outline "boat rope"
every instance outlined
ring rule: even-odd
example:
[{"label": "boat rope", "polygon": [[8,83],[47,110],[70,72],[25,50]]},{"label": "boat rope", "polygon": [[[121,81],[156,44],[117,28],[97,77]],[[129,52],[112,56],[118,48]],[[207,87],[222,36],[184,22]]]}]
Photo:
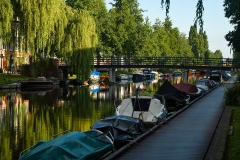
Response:
[{"label": "boat rope", "polygon": [[136,97],[134,103],[132,114],[132,118],[133,116],[134,111],[136,104],[137,102],[138,104],[138,106],[141,114],[143,114],[143,113],[140,106],[139,97],[139,86],[136,90]]},{"label": "boat rope", "polygon": [[[130,100],[129,102],[123,110],[121,114],[122,114],[131,102]],[[132,112],[132,114],[133,114],[133,113]]]}]

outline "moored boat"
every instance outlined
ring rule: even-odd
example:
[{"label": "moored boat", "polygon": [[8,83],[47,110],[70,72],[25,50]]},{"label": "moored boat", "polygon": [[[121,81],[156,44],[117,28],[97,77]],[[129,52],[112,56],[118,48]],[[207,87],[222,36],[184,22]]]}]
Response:
[{"label": "moored boat", "polygon": [[151,72],[153,75],[153,79],[158,79],[159,75],[159,73],[155,71],[151,71]]},{"label": "moored boat", "polygon": [[143,73],[145,77],[146,80],[150,80],[154,79],[154,74],[153,74],[151,69],[147,68],[145,68],[144,70],[143,68]]},{"label": "moored boat", "polygon": [[8,83],[0,84],[0,89],[16,89],[20,87],[20,83],[16,82],[12,82],[14,83]]},{"label": "moored boat", "polygon": [[[161,100],[152,96],[146,96],[146,92],[139,88],[137,88],[136,91],[135,95],[129,97],[124,99],[121,102],[119,99],[114,101],[115,109],[116,107],[115,114],[118,115],[122,115],[142,119],[144,123],[157,123],[163,120],[167,116],[167,112],[168,112],[165,106],[165,99],[159,95],[157,96],[162,98]],[[145,92],[141,94],[140,93],[141,91]]]},{"label": "moored boat", "polygon": [[190,103],[190,95],[185,92],[181,91],[176,88],[167,80],[165,80],[163,84],[159,87],[158,91],[155,93],[155,97],[157,97],[159,95],[163,95],[166,101],[166,107],[183,107]]},{"label": "moored boat", "polygon": [[129,76],[126,74],[120,74],[118,75],[121,80],[129,80]]},{"label": "moored boat", "polygon": [[206,92],[213,88],[213,87],[217,85],[218,84],[214,84],[213,82],[214,81],[207,78],[202,78],[204,79],[197,80],[196,83],[197,88],[201,89],[203,93],[204,92],[205,93]]},{"label": "moored boat", "polygon": [[134,71],[132,75],[132,80],[136,82],[140,82],[144,80],[145,78],[145,76],[143,72],[141,71]]},{"label": "moored boat", "polygon": [[194,84],[184,83],[180,83],[178,84],[174,84],[174,87],[181,91],[185,92],[190,95],[191,99],[192,100],[202,95],[202,93],[201,89],[200,89]]},{"label": "moored boat", "polygon": [[91,71],[90,76],[90,77],[89,81],[92,82],[96,82],[94,81],[99,82],[100,80],[100,72],[95,71]]},{"label": "moored boat", "polygon": [[222,72],[220,71],[212,71],[210,74],[210,75],[209,79],[212,80],[217,81],[215,82],[221,83],[222,81]]},{"label": "moored boat", "polygon": [[38,77],[38,79],[36,80],[30,80],[24,81],[20,81],[21,90],[46,90],[53,89],[55,85],[54,86],[54,82],[50,80],[46,80],[46,78],[44,77]]},{"label": "moored boat", "polygon": [[[47,141],[40,141],[36,144],[27,149],[26,149],[20,153],[20,157],[19,158],[20,160],[33,159],[77,159],[92,160],[96,160],[100,159],[109,154],[113,151],[114,147],[114,145],[112,139],[107,136],[108,135],[102,133],[101,131],[94,129],[95,130],[90,130],[83,132],[75,132],[77,131],[69,132],[67,131],[59,134],[55,136],[51,140]],[[65,134],[61,136],[58,136],[61,135],[61,134]]]},{"label": "moored boat", "polygon": [[143,121],[140,119],[122,115],[118,115],[118,116],[105,117],[95,122],[92,128],[95,129],[102,131],[103,133],[108,135],[110,134],[113,138],[115,149],[119,149],[120,148],[131,140],[133,140],[139,136],[140,135],[144,133],[148,130],[145,125]]}]

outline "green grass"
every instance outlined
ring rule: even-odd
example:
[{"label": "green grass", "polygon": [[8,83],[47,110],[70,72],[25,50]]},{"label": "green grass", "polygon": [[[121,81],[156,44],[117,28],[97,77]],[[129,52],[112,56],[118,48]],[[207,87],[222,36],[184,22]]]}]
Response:
[{"label": "green grass", "polygon": [[[15,82],[22,80],[37,79],[37,77],[35,78],[26,76],[18,75],[4,74],[0,74],[0,84],[10,83]],[[69,75],[68,74],[69,79],[76,79],[76,75],[71,76]]]},{"label": "green grass", "polygon": [[17,75],[3,74],[1,74],[0,77],[0,84],[10,83],[19,81],[20,80],[27,80],[30,78],[26,76]]},{"label": "green grass", "polygon": [[127,74],[128,75],[132,74],[131,70],[129,73],[127,70],[122,70],[118,69],[116,72],[116,75],[123,74]]},{"label": "green grass", "polygon": [[229,129],[231,125],[233,127],[233,131],[232,134],[229,134],[226,143],[225,150],[223,159],[235,160],[239,159],[240,155],[240,132],[240,82],[239,84],[240,78],[240,73],[236,73],[238,74],[238,80],[235,86],[229,89],[225,92],[225,104],[234,106],[232,112],[231,119],[229,125]]},{"label": "green grass", "polygon": [[240,138],[240,106],[235,106],[233,109],[231,118],[230,122],[230,126],[233,126],[233,130],[232,135],[229,135],[227,141],[226,147],[225,148],[225,152],[224,159],[235,160],[239,159],[240,155]]}]

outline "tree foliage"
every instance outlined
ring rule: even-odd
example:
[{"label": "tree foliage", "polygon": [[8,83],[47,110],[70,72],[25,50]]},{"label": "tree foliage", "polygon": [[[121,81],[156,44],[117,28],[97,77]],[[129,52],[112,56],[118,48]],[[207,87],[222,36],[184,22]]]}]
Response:
[{"label": "tree foliage", "polygon": [[11,28],[12,24],[11,21],[12,23],[14,16],[13,18],[14,13],[13,10],[13,6],[11,4],[10,0],[1,0],[0,3],[0,11],[1,9],[0,16],[0,35],[3,40],[4,43],[10,42],[9,41],[11,38],[12,26]]},{"label": "tree foliage", "polygon": [[225,17],[226,17],[230,20],[230,24],[234,25],[234,30],[232,31],[230,31],[226,34],[225,39],[229,42],[228,45],[229,46],[231,46],[236,54],[240,54],[240,7],[239,0],[224,0],[224,5]]},{"label": "tree foliage", "polygon": [[109,53],[111,55],[122,55],[129,56],[137,53],[137,44],[139,44],[139,41],[140,31],[142,27],[143,18],[142,17],[142,10],[138,8],[138,4],[136,0],[124,0],[126,1],[118,0],[114,0],[115,3],[112,3],[112,9],[110,9],[109,14],[108,30],[104,30],[106,31],[105,33],[107,40],[104,40],[106,45],[110,48]]},{"label": "tree foliage", "polygon": [[[14,1],[8,0],[2,0],[0,3],[0,34],[5,43],[17,40],[20,45],[21,51],[30,51],[31,57],[34,61],[39,60],[56,55],[64,59],[68,65],[74,67],[79,81],[88,79],[91,69],[93,69],[93,60],[94,56],[123,56],[127,58],[133,56],[192,56],[204,58],[209,58],[215,54],[208,49],[208,43],[207,34],[203,29],[203,0],[198,0],[196,7],[196,15],[194,24],[190,29],[188,38],[175,27],[172,26],[171,20],[168,16],[170,4],[170,0],[161,0],[160,2],[162,7],[166,7],[166,18],[163,22],[158,18],[152,25],[148,18],[143,18],[143,10],[140,8],[137,0],[116,0],[111,4],[112,8],[108,11],[104,0],[18,0]],[[231,18],[231,23],[236,25],[235,30],[225,36],[231,46],[237,50],[239,43],[238,28],[238,12],[239,10],[238,5],[234,5],[237,1],[225,0],[225,7],[226,17]],[[198,32],[197,23],[200,27]],[[17,30],[18,36],[15,35]]]},{"label": "tree foliage", "polygon": [[[52,57],[56,55],[67,58],[72,66],[78,67],[76,69],[78,79],[86,79],[90,74],[90,70],[93,66],[93,59],[98,40],[98,36],[96,30],[96,21],[93,17],[94,13],[96,16],[99,12],[92,11],[89,13],[87,9],[91,10],[94,7],[96,0],[88,1],[84,1],[87,3],[79,3],[83,1],[48,0],[18,0],[14,1],[6,0],[2,0],[0,3],[1,14],[0,12],[0,34],[5,44],[16,41],[19,43],[14,43],[14,50],[18,49],[22,52],[29,52],[33,61],[29,61],[36,64],[36,61],[41,61],[46,58]],[[10,45],[6,45],[6,50],[10,50]],[[102,1],[102,7],[105,7],[105,3]],[[81,9],[78,5],[83,6]],[[69,6],[65,4],[72,4]]]}]

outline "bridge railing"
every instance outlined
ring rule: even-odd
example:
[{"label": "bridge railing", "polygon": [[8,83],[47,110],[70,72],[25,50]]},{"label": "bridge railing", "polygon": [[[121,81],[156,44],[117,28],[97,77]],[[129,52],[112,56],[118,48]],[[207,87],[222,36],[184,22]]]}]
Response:
[{"label": "bridge railing", "polygon": [[129,58],[123,57],[118,57],[115,56],[111,57],[102,57],[94,58],[94,65],[109,65],[113,66],[118,65],[133,65],[131,66],[138,65],[166,65],[164,66],[170,65],[189,66],[217,66],[221,67],[225,66],[240,67],[240,59],[220,58],[210,58],[206,59],[204,58],[184,57],[133,57]]}]

